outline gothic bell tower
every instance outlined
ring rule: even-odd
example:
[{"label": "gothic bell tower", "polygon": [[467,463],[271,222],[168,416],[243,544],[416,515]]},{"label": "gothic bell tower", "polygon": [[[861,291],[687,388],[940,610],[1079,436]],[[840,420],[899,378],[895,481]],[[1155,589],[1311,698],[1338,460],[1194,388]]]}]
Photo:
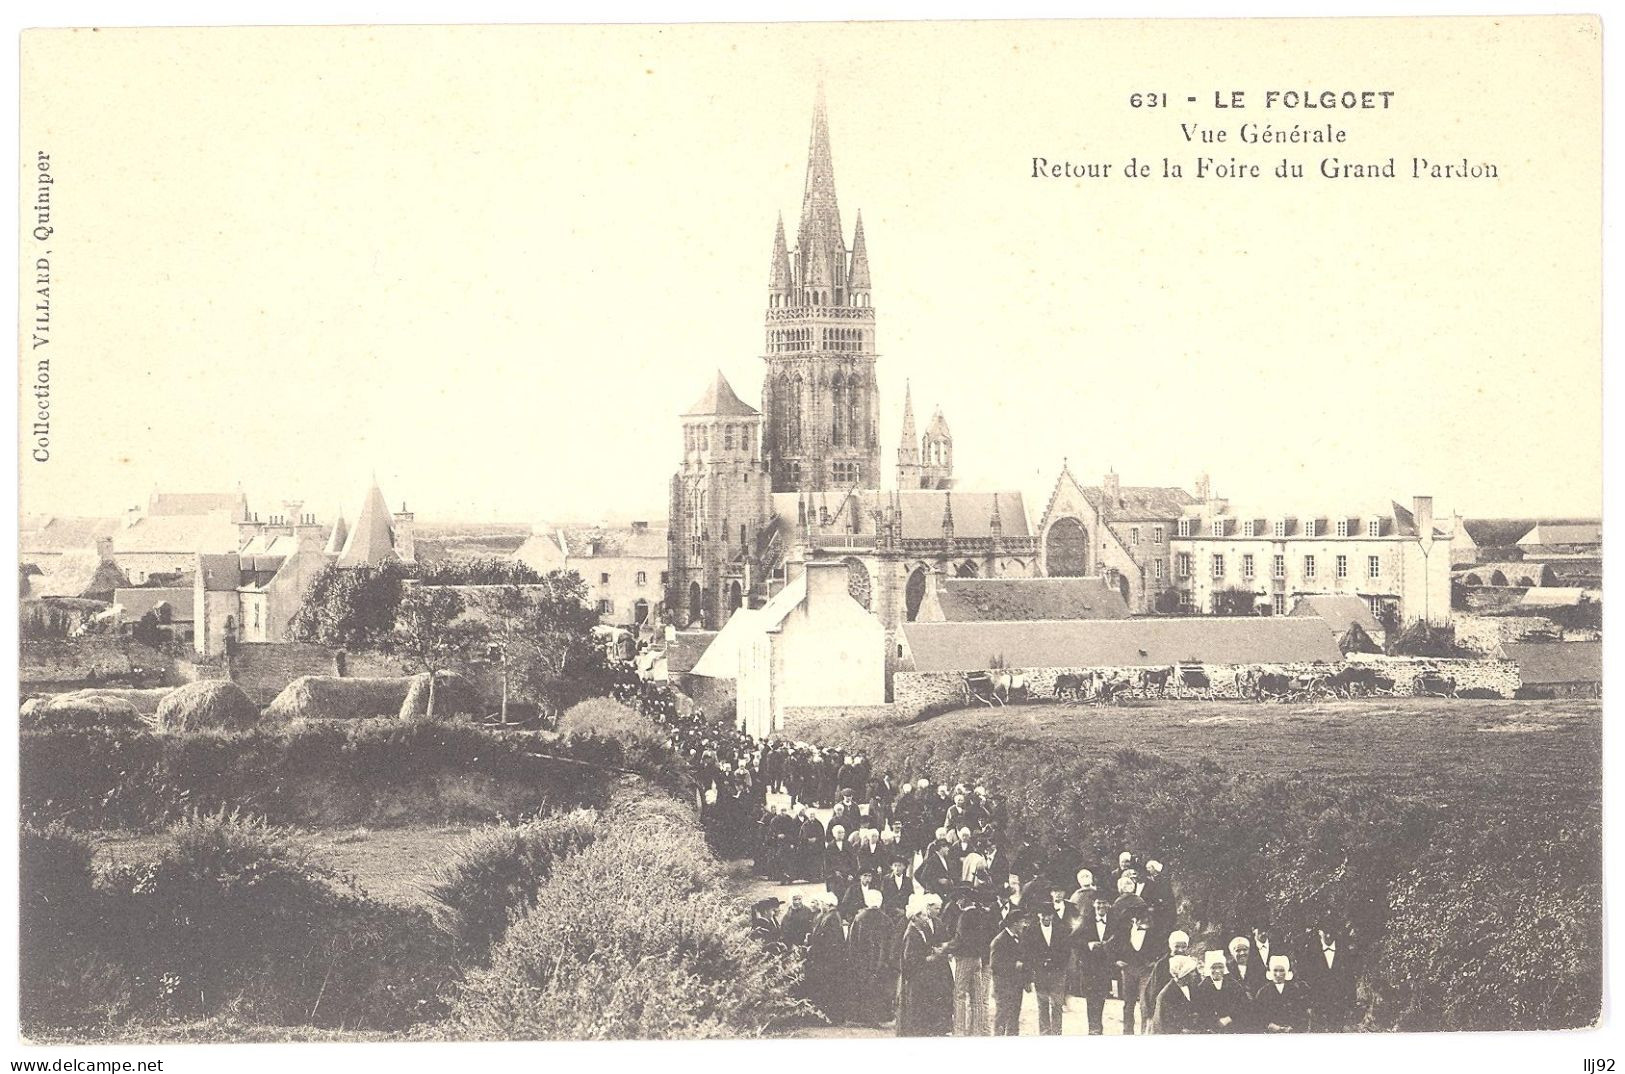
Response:
[{"label": "gothic bell tower", "polygon": [[788,247],[781,214],[774,236],[771,260],[764,360],[766,367],[763,387],[764,447],[774,492],[880,487],[880,466],[874,315],[870,300],[870,276],[861,212],[857,217],[851,248],[846,247],[837,202],[823,88],[820,82],[816,95],[802,209],[793,250]]}]

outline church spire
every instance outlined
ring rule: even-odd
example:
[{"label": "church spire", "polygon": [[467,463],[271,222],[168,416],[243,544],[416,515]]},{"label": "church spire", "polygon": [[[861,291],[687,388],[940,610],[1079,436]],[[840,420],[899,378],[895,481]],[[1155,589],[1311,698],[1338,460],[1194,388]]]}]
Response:
[{"label": "church spire", "polygon": [[781,212],[777,219],[770,266],[770,291],[777,293],[787,293],[794,287],[783,221]]},{"label": "church spire", "polygon": [[905,380],[905,397],[897,458],[897,489],[914,489],[920,487],[920,442],[917,434],[912,407],[911,384]]},{"label": "church spire", "polygon": [[900,451],[917,451],[917,436],[911,398],[911,382],[905,380],[905,399],[902,419],[901,442]]},{"label": "church spire", "polygon": [[845,282],[836,275],[845,265],[845,250],[836,193],[823,83],[821,78],[817,85],[801,218],[796,238],[805,287],[842,288]]},{"label": "church spire", "polygon": [[871,286],[862,216],[860,209],[856,217],[855,231],[851,256],[851,269],[849,277],[849,287],[851,291],[860,293],[867,292]]}]

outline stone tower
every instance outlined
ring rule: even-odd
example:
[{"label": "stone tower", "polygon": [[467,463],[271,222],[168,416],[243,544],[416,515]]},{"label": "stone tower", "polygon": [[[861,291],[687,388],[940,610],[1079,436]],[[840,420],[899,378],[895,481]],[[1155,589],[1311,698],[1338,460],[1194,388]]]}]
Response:
[{"label": "stone tower", "polygon": [[851,249],[846,246],[837,201],[823,88],[820,83],[816,95],[802,209],[793,251],[787,245],[782,215],[775,230],[771,258],[764,361],[766,367],[763,387],[764,449],[774,492],[880,487],[874,312],[870,303],[870,276],[861,212],[857,217]]},{"label": "stone tower", "polygon": [[920,472],[921,476],[920,487],[939,490],[952,488],[953,478],[953,445],[952,436],[940,407],[935,412],[922,439]]},{"label": "stone tower", "polygon": [[681,469],[673,478],[670,507],[669,550],[670,586],[665,598],[674,620],[694,628],[719,629],[734,609],[743,606],[758,576],[760,561],[756,541],[767,522],[769,485],[761,451],[762,421],[759,411],[740,400],[720,371],[699,400],[682,414],[683,452]]}]

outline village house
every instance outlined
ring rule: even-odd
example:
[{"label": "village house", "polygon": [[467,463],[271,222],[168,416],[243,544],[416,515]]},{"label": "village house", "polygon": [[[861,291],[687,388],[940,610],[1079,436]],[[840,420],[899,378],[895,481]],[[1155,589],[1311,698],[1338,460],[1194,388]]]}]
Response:
[{"label": "village house", "polygon": [[542,574],[557,570],[575,570],[586,583],[589,604],[597,611],[601,624],[635,629],[657,625],[664,613],[663,595],[667,584],[668,539],[665,526],[635,520],[627,526],[540,526],[511,556]]}]

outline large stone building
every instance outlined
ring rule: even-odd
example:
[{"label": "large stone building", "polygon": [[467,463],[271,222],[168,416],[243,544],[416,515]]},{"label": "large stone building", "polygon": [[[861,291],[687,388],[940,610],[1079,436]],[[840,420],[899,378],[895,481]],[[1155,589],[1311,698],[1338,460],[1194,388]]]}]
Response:
[{"label": "large stone building", "polygon": [[[1051,577],[1101,576],[1116,587],[1131,611],[1139,615],[1173,610],[1169,603],[1173,586],[1170,542],[1182,513],[1197,499],[1181,488],[1161,486],[1123,486],[1116,472],[1108,472],[1099,486],[1080,485],[1065,462],[1038,528],[1038,559],[1042,574]],[[1199,492],[1206,486],[1206,477],[1198,481]]]},{"label": "large stone building", "polygon": [[663,616],[668,550],[666,527],[636,520],[628,526],[540,526],[512,556],[542,574],[557,570],[576,570],[586,584],[589,603],[595,608],[602,624],[634,628],[654,625]]},{"label": "large stone building", "polygon": [[1170,544],[1176,586],[1187,611],[1211,612],[1237,592],[1250,595],[1256,612],[1284,616],[1301,596],[1343,594],[1361,597],[1379,623],[1391,612],[1400,626],[1421,620],[1437,624],[1450,621],[1451,536],[1435,527],[1431,497],[1417,496],[1409,509],[1392,502],[1362,508],[1312,507],[1299,511],[1255,510],[1212,496],[1187,506],[1177,523]]},{"label": "large stone building", "polygon": [[888,671],[895,659],[897,627],[916,616],[930,570],[952,577],[1028,576],[1037,573],[1036,548],[1021,495],[1016,492],[967,493],[953,490],[953,443],[947,422],[939,410],[916,442],[911,393],[905,393],[903,439],[897,451],[896,490],[882,491],[878,378],[872,282],[861,215],[847,247],[836,196],[827,117],[821,88],[814,111],[803,203],[793,251],[787,244],[782,217],[775,230],[770,261],[761,410],[743,401],[719,371],[683,416],[683,463],[671,482],[667,606],[674,623],[695,630],[717,630],[737,609],[758,607],[795,578],[809,560],[845,562],[852,598],[880,620],[887,636]]}]

